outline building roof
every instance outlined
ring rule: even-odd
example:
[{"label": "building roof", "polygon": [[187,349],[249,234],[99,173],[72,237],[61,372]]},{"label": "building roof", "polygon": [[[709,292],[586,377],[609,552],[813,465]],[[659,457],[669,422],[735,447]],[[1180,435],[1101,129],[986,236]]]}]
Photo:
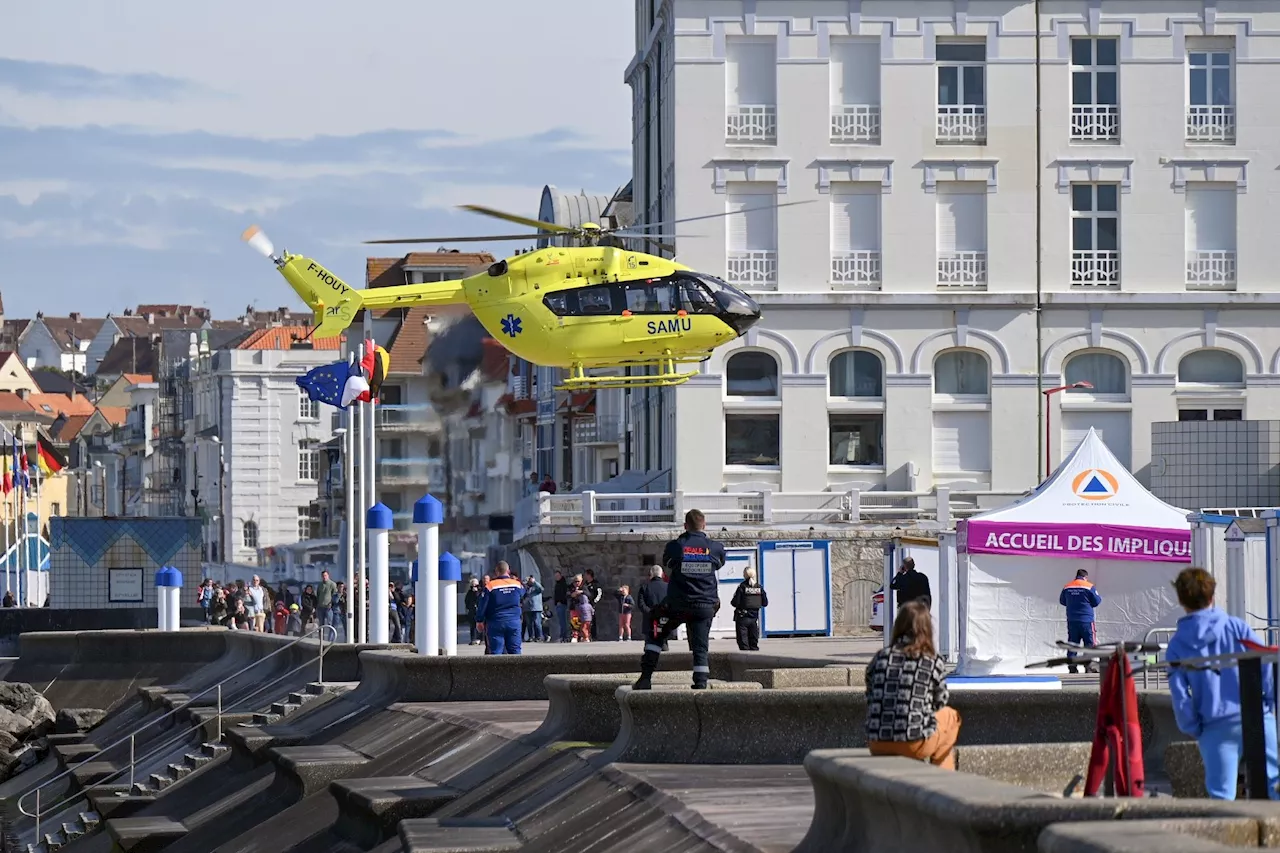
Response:
[{"label": "building roof", "polygon": [[307,326],[279,326],[255,331],[234,348],[242,350],[284,350],[291,349],[295,343],[305,340],[314,350],[325,351],[339,351],[342,347],[342,337],[324,338],[306,338],[311,329]]},{"label": "building roof", "polygon": [[161,316],[161,315],[140,316],[133,314],[131,315],[115,315],[111,317],[122,334],[141,337],[166,329],[197,329],[203,326],[207,319],[203,315],[189,314]]},{"label": "building roof", "polygon": [[132,384],[142,384],[154,382],[154,378],[151,374],[137,373],[123,373],[122,376],[126,381]]},{"label": "building roof", "polygon": [[487,252],[461,252],[453,250],[432,252],[412,252],[399,258],[378,258],[370,257],[366,259],[366,287],[400,286],[406,283],[404,274],[406,269],[424,269],[439,267],[469,269],[473,267],[485,266],[494,262],[495,258]]},{"label": "building roof", "polygon": [[103,376],[122,375],[128,373],[154,374],[157,368],[158,356],[158,343],[149,337],[139,337],[125,336],[117,340],[108,350],[97,367],[96,374]]},{"label": "building roof", "polygon": [[10,392],[0,392],[0,418],[7,417],[11,419],[24,419],[28,421],[37,421],[43,423],[51,423],[54,419],[53,415],[35,409],[28,401],[17,394]]},{"label": "building roof", "polygon": [[31,322],[29,319],[15,319],[3,318],[3,324],[5,333],[15,339],[21,336]]},{"label": "building roof", "polygon": [[59,414],[90,416],[96,407],[87,397],[78,394],[73,397],[65,394],[51,393],[40,393],[27,395],[27,401],[33,408],[55,416]]},{"label": "building roof", "polygon": [[54,368],[37,368],[30,371],[41,392],[55,394],[88,393],[89,386],[71,378]]},{"label": "building roof", "polygon": [[122,425],[126,422],[128,413],[128,407],[104,406],[98,406],[97,410],[108,423],[113,426],[118,426]]},{"label": "building roof", "polygon": [[421,375],[421,362],[426,353],[429,339],[428,319],[431,311],[424,307],[392,309],[381,315],[380,319],[400,314],[400,322],[396,330],[388,341],[385,347],[390,357],[390,373]]},{"label": "building roof", "polygon": [[483,352],[479,369],[485,380],[496,382],[505,382],[510,370],[510,355],[507,349],[499,342],[492,338],[485,338],[482,343]]},{"label": "building roof", "polygon": [[60,443],[67,443],[74,439],[80,432],[91,418],[92,414],[87,415],[71,415],[66,418],[58,429],[50,436],[56,441]]},{"label": "building roof", "polygon": [[63,352],[79,351],[80,345],[93,339],[99,332],[105,322],[105,318],[86,318],[74,313],[66,317],[37,316],[37,320],[45,325],[54,341]]}]

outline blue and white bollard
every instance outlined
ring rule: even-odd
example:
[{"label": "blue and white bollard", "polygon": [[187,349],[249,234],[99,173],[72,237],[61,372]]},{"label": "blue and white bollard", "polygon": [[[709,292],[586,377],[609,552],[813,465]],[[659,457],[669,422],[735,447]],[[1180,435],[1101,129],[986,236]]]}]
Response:
[{"label": "blue and white bollard", "polygon": [[438,529],[443,520],[443,507],[440,501],[428,494],[414,503],[413,521],[418,534],[418,571],[414,582],[416,615],[414,641],[419,655],[438,656],[440,647],[440,631],[439,622],[440,606],[438,597],[440,588],[438,571],[439,553]]},{"label": "blue and white bollard", "polygon": [[167,614],[169,621],[169,631],[180,631],[181,594],[183,585],[183,577],[180,571],[173,567],[169,567],[169,573],[170,585],[164,590],[168,598]]},{"label": "blue and white bollard", "polygon": [[169,570],[166,566],[156,570],[155,579],[157,610],[157,630],[168,631],[168,611],[169,599],[166,592]]},{"label": "blue and white bollard", "polygon": [[369,574],[369,642],[373,644],[388,644],[389,637],[389,532],[393,525],[392,511],[384,504],[376,503],[366,513],[366,524],[369,534],[370,565]]},{"label": "blue and white bollard", "polygon": [[461,579],[461,565],[459,560],[448,551],[439,556],[439,632],[440,648],[445,656],[457,656],[457,586]]}]

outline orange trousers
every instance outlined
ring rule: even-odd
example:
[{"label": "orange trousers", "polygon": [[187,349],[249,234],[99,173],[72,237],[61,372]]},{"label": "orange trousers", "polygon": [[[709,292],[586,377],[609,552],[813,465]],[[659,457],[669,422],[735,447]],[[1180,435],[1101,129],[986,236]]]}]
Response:
[{"label": "orange trousers", "polygon": [[947,770],[955,770],[955,748],[961,724],[961,718],[957,711],[950,707],[944,707],[936,712],[936,732],[927,739],[906,742],[884,741],[870,741],[868,745],[870,754],[880,756],[901,756],[931,763]]}]

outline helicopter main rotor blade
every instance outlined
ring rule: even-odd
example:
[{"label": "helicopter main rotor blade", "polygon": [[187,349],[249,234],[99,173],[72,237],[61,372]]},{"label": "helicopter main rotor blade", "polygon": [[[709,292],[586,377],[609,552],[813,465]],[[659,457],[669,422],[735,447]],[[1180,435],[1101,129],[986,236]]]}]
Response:
[{"label": "helicopter main rotor blade", "polygon": [[750,208],[739,211],[729,212],[670,220],[634,226],[629,226],[629,230],[647,229],[689,222],[720,218],[759,210],[774,209],[791,206],[813,203],[812,199]]},{"label": "helicopter main rotor blade", "polygon": [[568,233],[577,231],[578,229],[541,221],[536,219],[516,215],[479,205],[468,204],[459,206],[460,208],[507,221],[550,232]]},{"label": "helicopter main rotor blade", "polygon": [[425,238],[385,239],[363,241],[364,244],[398,244],[431,243],[476,242],[527,240],[534,241],[541,239],[548,239],[551,235],[529,234],[517,235],[462,236],[453,237]]},{"label": "helicopter main rotor blade", "polygon": [[615,232],[608,232],[613,236],[624,238],[641,238],[646,239],[650,238],[673,239],[696,239],[703,238],[707,235],[672,234],[674,233],[644,233],[625,231],[617,231]]}]

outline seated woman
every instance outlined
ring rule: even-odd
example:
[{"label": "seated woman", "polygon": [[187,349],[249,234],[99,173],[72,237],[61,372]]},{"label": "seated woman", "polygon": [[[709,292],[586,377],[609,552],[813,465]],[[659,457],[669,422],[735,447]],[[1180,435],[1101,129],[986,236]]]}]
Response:
[{"label": "seated woman", "polygon": [[867,706],[866,733],[871,754],[909,757],[934,764],[949,770],[955,770],[954,750],[961,723],[960,715],[947,704],[949,696],[945,678],[945,664],[937,655],[933,641],[933,627],[929,608],[922,603],[913,601],[900,607],[892,627],[890,646],[877,652],[867,667],[866,676]]}]

